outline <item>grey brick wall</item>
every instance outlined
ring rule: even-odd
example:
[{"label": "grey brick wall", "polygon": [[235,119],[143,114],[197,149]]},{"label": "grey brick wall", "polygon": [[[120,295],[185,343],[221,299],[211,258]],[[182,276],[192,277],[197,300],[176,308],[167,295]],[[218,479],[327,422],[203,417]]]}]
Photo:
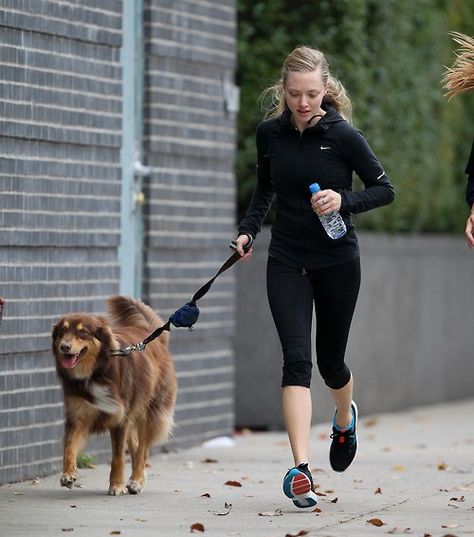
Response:
[{"label": "grey brick wall", "polygon": [[120,55],[122,2],[105,0],[98,9],[93,1],[69,2],[3,0],[0,12],[0,59],[1,65],[0,98],[0,295],[7,298],[6,316],[0,328],[0,483],[52,472],[60,466],[63,413],[61,394],[54,370],[50,349],[51,326],[61,314],[77,310],[102,312],[105,297],[118,291],[119,271],[117,263],[120,223],[121,74]]},{"label": "grey brick wall", "polygon": [[[191,298],[195,291],[213,275],[230,253],[227,245],[235,232],[235,185],[233,169],[235,133],[235,114],[227,111],[224,83],[234,78],[235,58],[236,9],[234,1],[211,2],[202,0],[149,0],[145,2],[144,31],[146,54],[144,150],[146,162],[154,171],[144,186],[148,202],[145,210],[146,246],[145,294],[152,305],[166,317]],[[235,326],[234,309],[234,275],[232,271],[220,277],[206,297],[199,303],[201,315],[194,333],[175,329],[171,334],[171,346],[175,358],[179,382],[176,417],[178,426],[172,444],[180,446],[231,432],[234,424],[233,385],[234,370],[233,335]]]},{"label": "grey brick wall", "polygon": [[[122,1],[114,0],[93,1],[1,0],[0,21],[0,295],[7,298],[6,316],[0,328],[0,483],[33,477],[60,469],[63,414],[61,395],[50,351],[51,326],[60,315],[71,311],[103,312],[105,299],[119,290],[118,248],[120,241],[122,71],[120,61],[122,37]],[[146,78],[144,139],[146,161],[154,170],[146,185],[145,299],[165,318],[193,295],[194,291],[214,273],[229,253],[227,245],[234,232],[234,114],[227,111],[224,88],[232,80],[235,64],[235,10],[234,1],[145,1],[144,19]],[[191,445],[213,436],[230,433],[233,426],[233,379],[234,275],[223,275],[200,305],[203,312],[194,333],[174,330],[170,339],[179,377],[176,433],[171,443],[177,446]],[[90,442],[87,452],[108,461],[108,438]]]}]

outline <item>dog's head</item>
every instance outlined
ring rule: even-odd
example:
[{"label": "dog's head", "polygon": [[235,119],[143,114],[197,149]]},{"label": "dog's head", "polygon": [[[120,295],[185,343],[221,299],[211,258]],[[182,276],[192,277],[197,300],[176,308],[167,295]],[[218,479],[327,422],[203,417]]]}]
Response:
[{"label": "dog's head", "polygon": [[91,375],[101,357],[105,357],[110,349],[116,344],[106,319],[98,316],[93,316],[86,314],[72,314],[64,317],[57,322],[52,331],[53,346],[53,354],[55,355],[58,372],[77,378],[86,378]]}]

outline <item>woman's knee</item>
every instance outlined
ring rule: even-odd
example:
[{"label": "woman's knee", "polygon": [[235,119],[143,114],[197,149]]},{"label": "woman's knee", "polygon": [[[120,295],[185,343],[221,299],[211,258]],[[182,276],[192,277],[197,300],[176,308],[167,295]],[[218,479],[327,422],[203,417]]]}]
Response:
[{"label": "woman's knee", "polygon": [[325,383],[329,388],[334,389],[340,389],[344,387],[350,380],[351,376],[351,371],[344,362],[342,366],[336,368],[330,365],[325,364],[318,362],[318,368],[321,375]]}]

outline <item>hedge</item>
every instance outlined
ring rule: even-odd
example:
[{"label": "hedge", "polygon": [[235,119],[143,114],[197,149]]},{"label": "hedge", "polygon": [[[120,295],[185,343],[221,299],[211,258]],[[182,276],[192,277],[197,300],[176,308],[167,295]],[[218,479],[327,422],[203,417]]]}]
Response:
[{"label": "hedge", "polygon": [[[258,95],[278,78],[281,66],[288,52],[300,44],[308,44],[324,51],[331,65],[331,70],[343,83],[350,94],[354,110],[354,125],[361,129],[383,164],[397,191],[396,201],[392,205],[356,217],[357,228],[388,232],[462,232],[467,213],[464,197],[466,178],[464,171],[473,137],[474,95],[460,95],[448,102],[444,97],[441,81],[446,65],[452,65],[456,46],[448,32],[455,30],[472,35],[472,0],[443,1],[427,0],[346,0],[292,1],[274,0],[260,1],[238,0],[239,25],[237,82],[241,89],[241,108],[238,120],[238,150],[236,164],[240,218],[246,209],[255,183],[255,128],[264,116],[258,102]],[[355,188],[362,188],[360,181],[355,179]]]}]

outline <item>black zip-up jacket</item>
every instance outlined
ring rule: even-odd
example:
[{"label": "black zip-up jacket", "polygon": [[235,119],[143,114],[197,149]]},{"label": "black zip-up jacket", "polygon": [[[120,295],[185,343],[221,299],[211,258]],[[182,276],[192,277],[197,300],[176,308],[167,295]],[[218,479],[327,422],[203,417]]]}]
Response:
[{"label": "black zip-up jacket", "polygon": [[468,176],[468,180],[466,188],[466,201],[471,208],[474,203],[474,138],[473,140],[471,150],[468,162],[466,167],[465,172]]},{"label": "black zip-up jacket", "polygon": [[[315,126],[305,129],[301,134],[290,122],[291,113],[288,108],[280,117],[264,121],[257,127],[256,137],[257,151],[257,182],[246,215],[238,226],[239,234],[249,233],[253,238],[257,235],[275,197],[276,201],[276,214],[273,226],[269,254],[285,263],[302,268],[320,268],[339,264],[358,258],[359,250],[351,213],[358,213],[391,203],[394,199],[395,191],[377,158],[361,133],[355,129],[332,107],[326,107],[326,113]],[[342,200],[340,212],[347,226],[347,232],[342,238],[334,240],[328,237],[317,216],[311,208],[309,185],[318,181],[322,190],[331,189],[341,194]],[[361,179],[366,189],[356,192],[352,191],[353,170]]]}]

